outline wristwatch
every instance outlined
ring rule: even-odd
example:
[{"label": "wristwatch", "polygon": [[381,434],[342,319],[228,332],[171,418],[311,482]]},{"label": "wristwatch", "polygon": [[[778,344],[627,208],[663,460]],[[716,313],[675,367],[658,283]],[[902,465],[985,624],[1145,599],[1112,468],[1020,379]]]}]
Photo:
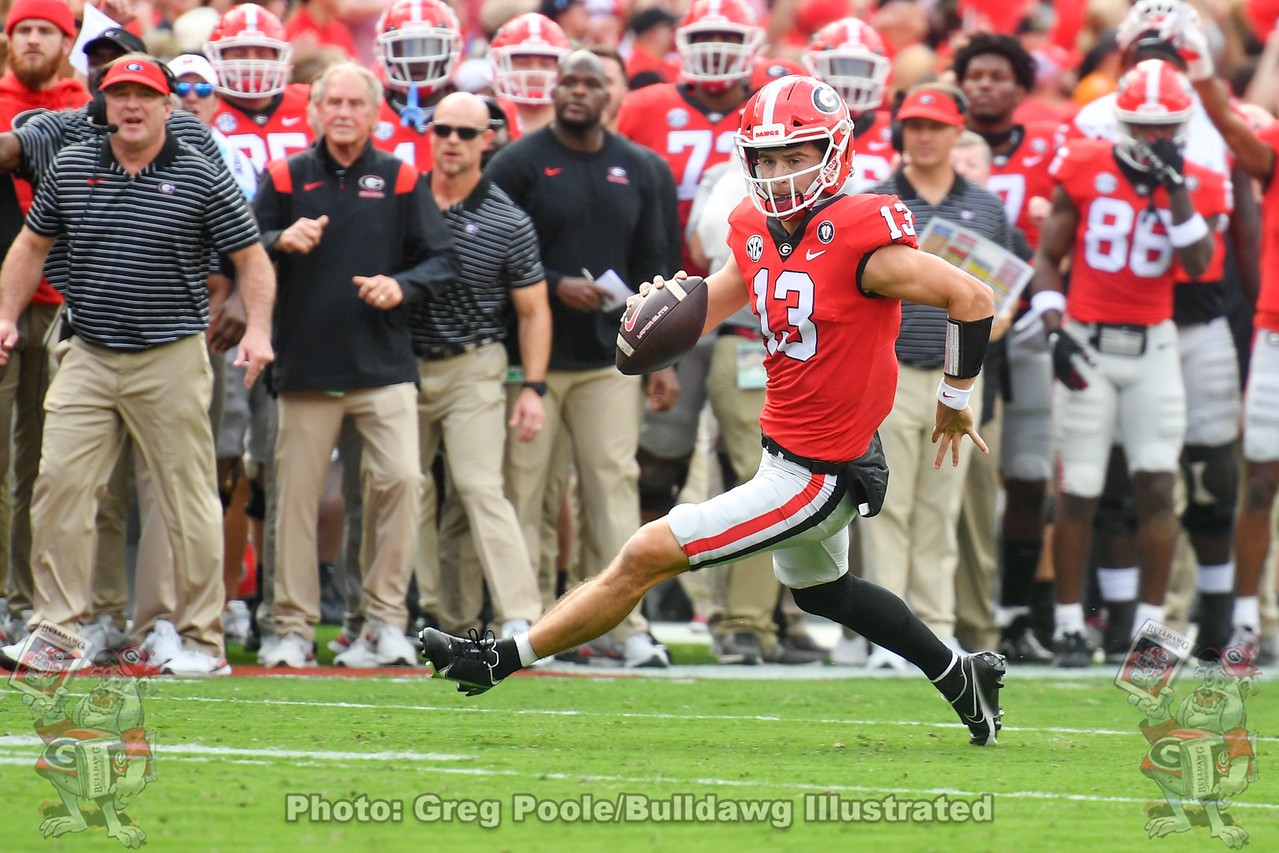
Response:
[{"label": "wristwatch", "polygon": [[545,397],[548,392],[548,387],[546,381],[524,381],[521,386],[524,389],[532,389],[539,397]]}]

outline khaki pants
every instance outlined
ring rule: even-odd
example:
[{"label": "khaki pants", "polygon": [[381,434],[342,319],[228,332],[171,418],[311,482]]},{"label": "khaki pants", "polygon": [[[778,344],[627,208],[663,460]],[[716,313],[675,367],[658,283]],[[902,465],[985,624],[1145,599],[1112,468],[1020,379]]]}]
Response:
[{"label": "khaki pants", "polygon": [[962,644],[970,650],[993,648],[1000,638],[995,623],[995,582],[998,565],[998,556],[996,548],[997,506],[1000,484],[999,467],[1001,455],[1002,417],[998,416],[979,428],[979,432],[987,443],[990,453],[986,455],[969,443],[960,451],[970,456],[968,474],[964,484],[958,531],[959,558],[956,579],[956,632]]},{"label": "khaki pants", "polygon": [[273,613],[277,634],[297,633],[308,640],[314,640],[314,626],[319,620],[319,586],[317,568],[317,534],[318,510],[332,454],[345,416],[351,416],[364,440],[362,473],[366,527],[365,553],[373,555],[363,569],[363,588],[367,615],[404,629],[407,619],[405,600],[416,544],[422,475],[418,460],[418,430],[414,384],[406,383],[386,387],[348,391],[339,396],[318,392],[281,393],[278,400],[279,420],[275,459],[277,498],[277,561]]},{"label": "khaki pants", "polygon": [[[958,557],[957,528],[968,463],[976,449],[966,438],[962,445],[960,467],[952,468],[948,457],[939,471],[933,468],[937,447],[930,439],[936,421],[937,389],[942,376],[942,369],[925,370],[901,365],[894,406],[879,431],[890,472],[889,488],[882,512],[864,525],[874,553],[873,581],[906,600],[916,615],[941,639],[953,638],[955,621],[955,579]],[[971,402],[975,419],[980,420],[981,380],[974,385]]]},{"label": "khaki pants", "polygon": [[33,560],[36,614],[69,629],[92,617],[91,589],[95,546],[94,520],[99,495],[105,490],[127,434],[149,473],[172,554],[179,600],[189,603],[178,629],[192,647],[216,654],[222,654],[221,509],[216,490],[213,443],[208,414],[213,379],[202,335],[140,352],[113,351],[74,339],[47,396],[43,453],[32,505]]},{"label": "khaki pants", "polygon": [[[624,375],[610,367],[584,371],[551,371],[546,378],[549,390],[544,402],[547,423],[539,435],[527,443],[508,433],[506,461],[507,489],[519,519],[528,555],[541,555],[545,496],[552,471],[553,450],[561,429],[570,435],[583,506],[583,548],[605,560],[613,559],[639,527],[637,448],[642,409],[640,379]],[[638,607],[609,636],[616,643],[649,628]]]},{"label": "khaki pants", "polygon": [[48,337],[58,319],[60,305],[31,304],[18,318],[19,343],[10,354],[9,364],[0,383],[0,481],[9,485],[0,496],[0,576],[8,570],[8,579],[0,587],[15,618],[25,609],[32,609],[34,593],[31,566],[31,500],[40,462],[44,417],[44,399],[56,369]]},{"label": "khaki pants", "polygon": [[[455,492],[465,514],[493,603],[495,624],[518,618],[534,622],[542,612],[535,572],[515,511],[504,491],[502,449],[506,441],[506,394],[503,384],[508,364],[504,346],[497,342],[458,357],[434,361],[418,361],[422,387],[418,395],[421,468],[429,471],[441,442],[444,446],[449,489]],[[418,573],[420,588],[433,589],[432,577],[461,595],[455,612],[472,620],[482,607],[481,579],[473,572],[464,580],[457,577],[458,564],[450,564],[447,583],[440,577],[439,540],[436,521],[437,497],[434,479],[426,476],[418,544]]]}]

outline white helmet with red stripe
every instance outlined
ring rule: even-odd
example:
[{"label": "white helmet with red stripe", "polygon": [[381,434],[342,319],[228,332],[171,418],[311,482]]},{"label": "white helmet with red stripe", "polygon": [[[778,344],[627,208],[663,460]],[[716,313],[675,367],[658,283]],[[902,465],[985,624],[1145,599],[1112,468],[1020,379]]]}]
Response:
[{"label": "white helmet with red stripe", "polygon": [[886,83],[891,68],[882,39],[872,27],[859,19],[848,17],[830,23],[817,32],[802,56],[803,63],[809,73],[829,84],[839,92],[853,113],[861,113],[879,108],[883,102]]},{"label": "white helmet with red stripe", "polygon": [[1189,80],[1170,63],[1157,59],[1140,61],[1119,80],[1115,103],[1117,154],[1139,170],[1149,168],[1144,152],[1145,140],[1153,136],[1171,137],[1179,147],[1184,148],[1189,121],[1195,109],[1195,99]]},{"label": "white helmet with red stripe", "polygon": [[694,0],[675,32],[676,49],[680,54],[684,79],[698,83],[730,83],[750,77],[754,69],[754,60],[763,45],[765,34],[752,7],[744,0]]},{"label": "white helmet with red stripe", "polygon": [[[233,7],[224,14],[204,47],[204,51],[217,73],[219,92],[235,97],[270,97],[285,90],[291,73],[291,48],[283,26],[276,16],[258,4],[246,3]],[[229,50],[255,48],[274,53],[270,58],[261,57],[227,56]]]},{"label": "white helmet with red stripe", "polygon": [[[550,19],[538,13],[527,13],[511,19],[497,31],[490,45],[490,55],[494,68],[494,89],[497,94],[516,103],[531,104],[548,104],[552,102],[553,91],[558,79],[558,62],[570,52],[569,42],[561,27]],[[546,67],[533,68],[524,67],[531,59]]]},{"label": "white helmet with red stripe", "polygon": [[[749,189],[749,196],[756,208],[769,217],[787,219],[800,215],[824,198],[838,192],[852,173],[854,152],[852,144],[853,126],[848,106],[831,86],[813,77],[787,76],[767,84],[750,98],[744,108],[739,131],[735,138],[740,164]],[[807,142],[816,143],[823,153],[817,165],[778,177],[761,177],[759,167],[760,151],[798,145]]]},{"label": "white helmet with red stripe", "polygon": [[440,0],[395,0],[379,20],[375,42],[375,54],[383,69],[387,86],[403,91],[414,85],[427,89],[435,89],[449,81],[460,54],[461,38],[458,20],[452,8]]}]

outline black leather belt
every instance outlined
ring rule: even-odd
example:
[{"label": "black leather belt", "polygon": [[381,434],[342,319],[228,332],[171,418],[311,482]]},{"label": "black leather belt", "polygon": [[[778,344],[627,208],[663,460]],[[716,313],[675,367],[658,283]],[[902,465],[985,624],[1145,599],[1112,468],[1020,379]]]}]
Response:
[{"label": "black leather belt", "polygon": [[766,435],[762,435],[762,447],[770,453],[777,455],[814,473],[826,475],[839,474],[845,470],[847,463],[836,463],[810,459],[790,452]]},{"label": "black leather belt", "polygon": [[483,346],[493,343],[498,342],[499,338],[489,337],[474,342],[455,344],[447,344],[418,347],[417,352],[418,357],[428,361],[441,360],[457,357],[474,351]]}]

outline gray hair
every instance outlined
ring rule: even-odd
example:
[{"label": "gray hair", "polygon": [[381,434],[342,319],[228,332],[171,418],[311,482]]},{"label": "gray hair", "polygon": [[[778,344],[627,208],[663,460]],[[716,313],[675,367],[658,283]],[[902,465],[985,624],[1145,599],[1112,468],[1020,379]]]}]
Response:
[{"label": "gray hair", "polygon": [[310,87],[310,105],[314,107],[319,105],[326,96],[329,83],[333,76],[340,73],[354,73],[361,77],[367,86],[373,108],[377,109],[383,99],[383,86],[371,70],[353,62],[341,62],[328,67]]},{"label": "gray hair", "polygon": [[993,162],[993,153],[989,145],[985,139],[974,131],[965,129],[953,146],[954,149],[976,147],[981,149],[986,163],[989,165]]}]

